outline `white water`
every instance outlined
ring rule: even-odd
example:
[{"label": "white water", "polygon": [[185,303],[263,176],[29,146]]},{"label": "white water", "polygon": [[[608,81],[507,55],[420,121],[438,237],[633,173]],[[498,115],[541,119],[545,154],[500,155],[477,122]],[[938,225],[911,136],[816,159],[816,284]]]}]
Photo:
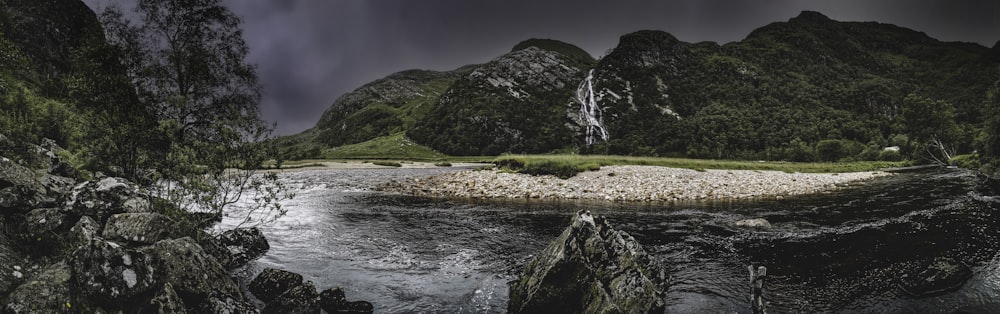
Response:
[{"label": "white water", "polygon": [[603,123],[603,114],[595,99],[592,81],[593,79],[593,70],[590,70],[585,80],[578,86],[576,98],[581,107],[581,115],[586,125],[586,144],[590,145],[594,143],[596,139],[603,141],[607,141],[609,136]]}]

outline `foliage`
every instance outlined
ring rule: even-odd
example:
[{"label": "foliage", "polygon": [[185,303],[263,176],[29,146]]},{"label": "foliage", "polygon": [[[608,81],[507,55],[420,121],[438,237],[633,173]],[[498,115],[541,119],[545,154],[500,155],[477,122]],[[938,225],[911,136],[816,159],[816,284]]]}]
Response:
[{"label": "foliage", "polygon": [[318,143],[326,147],[334,147],[358,143],[401,132],[409,129],[435,106],[441,94],[461,75],[467,72],[464,68],[453,71],[443,72],[416,70],[403,71],[373,82],[340,97],[334,103],[322,116],[315,129],[309,132],[318,133],[314,139],[305,143]]},{"label": "foliage", "polygon": [[982,152],[981,157],[981,162],[986,172],[994,174],[1000,173],[1000,78],[992,86],[984,103],[985,111],[989,117],[984,128],[984,142],[980,148]]},{"label": "foliage", "polygon": [[581,163],[577,160],[557,158],[529,158],[527,159],[507,156],[496,158],[493,162],[497,167],[526,174],[537,175],[552,175],[563,179],[567,179],[574,176],[580,172],[601,170],[599,163]]},{"label": "foliage", "polygon": [[[523,49],[512,52],[483,65],[477,66],[473,73],[455,81],[442,96],[430,112],[411,129],[406,131],[408,136],[417,142],[449,155],[497,155],[507,152],[528,153],[547,152],[563,148],[575,142],[576,133],[565,126],[575,123],[567,114],[567,108],[579,108],[573,102],[573,96],[581,79],[586,77],[585,64],[579,64],[571,57],[556,51]],[[545,69],[543,73],[536,73],[541,66]]]},{"label": "foliage", "polygon": [[329,149],[323,152],[324,157],[330,159],[377,159],[386,158],[416,160],[436,160],[446,156],[429,148],[415,143],[411,140],[403,133],[397,133],[392,135],[381,137],[368,141]]},{"label": "foliage", "polygon": [[576,46],[556,40],[548,39],[541,39],[533,38],[521,42],[514,46],[511,51],[516,51],[528,48],[529,47],[536,47],[545,50],[557,52],[569,58],[573,66],[582,67],[592,67],[597,61],[588,53],[584,50]]},{"label": "foliage", "polygon": [[816,146],[816,151],[820,161],[831,162],[839,161],[848,157],[857,155],[863,151],[863,147],[859,142],[844,140],[820,140]]},{"label": "foliage", "polygon": [[967,154],[954,156],[948,161],[950,165],[953,165],[961,168],[970,169],[980,169],[981,165],[980,161],[981,159],[979,155],[974,153],[975,154]]},{"label": "foliage", "polygon": [[395,167],[402,167],[402,164],[398,162],[390,161],[375,161],[371,164],[382,166]]},{"label": "foliage", "polygon": [[260,86],[253,66],[244,62],[248,51],[239,28],[240,20],[216,0],[169,1],[165,0],[145,0],[139,2],[135,12],[141,22],[135,25],[116,7],[109,7],[101,16],[108,39],[117,50],[129,81],[135,86],[137,103],[149,107],[156,121],[151,128],[156,136],[139,139],[156,142],[143,155],[143,168],[155,169],[148,188],[155,195],[182,209],[208,211],[219,213],[226,207],[248,197],[256,210],[284,214],[278,201],[289,196],[273,173],[262,175],[256,173],[263,163],[277,155],[273,146],[263,140],[269,136],[272,128],[259,118]]}]

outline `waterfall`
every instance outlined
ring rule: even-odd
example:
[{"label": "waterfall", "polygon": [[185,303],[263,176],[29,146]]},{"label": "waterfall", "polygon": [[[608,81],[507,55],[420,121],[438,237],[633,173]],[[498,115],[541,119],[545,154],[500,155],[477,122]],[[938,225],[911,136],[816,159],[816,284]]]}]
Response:
[{"label": "waterfall", "polygon": [[593,70],[590,70],[585,80],[579,85],[576,97],[581,106],[581,115],[586,126],[585,139],[587,145],[592,145],[595,141],[595,137],[599,137],[603,141],[607,141],[608,135],[603,123],[603,114],[596,102],[593,87]]},{"label": "waterfall", "polygon": [[577,90],[576,99],[581,106],[581,115],[586,126],[586,144],[591,146],[595,141],[595,137],[599,137],[601,141],[608,141],[608,134],[603,123],[603,115],[601,110],[595,100],[594,91],[592,82],[593,78],[593,70],[590,70],[585,80],[579,86]]}]

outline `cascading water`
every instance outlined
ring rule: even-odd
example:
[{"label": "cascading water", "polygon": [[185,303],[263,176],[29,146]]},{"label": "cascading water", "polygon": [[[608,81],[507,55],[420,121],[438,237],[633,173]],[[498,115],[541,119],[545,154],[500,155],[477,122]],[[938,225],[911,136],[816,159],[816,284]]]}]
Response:
[{"label": "cascading water", "polygon": [[579,86],[577,90],[576,99],[581,106],[581,115],[586,125],[585,139],[587,145],[593,144],[596,137],[603,141],[607,141],[609,136],[603,124],[603,114],[595,99],[592,81],[593,79],[593,70],[590,70],[585,80]]}]

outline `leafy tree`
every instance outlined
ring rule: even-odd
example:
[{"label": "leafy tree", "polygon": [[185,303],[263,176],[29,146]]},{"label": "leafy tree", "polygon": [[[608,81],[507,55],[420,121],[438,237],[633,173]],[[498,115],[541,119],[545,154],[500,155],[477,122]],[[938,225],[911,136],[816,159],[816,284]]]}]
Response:
[{"label": "leafy tree", "polygon": [[925,153],[925,157],[934,161],[946,163],[954,153],[952,146],[957,139],[958,129],[955,120],[954,107],[948,103],[919,96],[911,93],[904,99],[902,112],[906,130],[918,149],[916,154]]},{"label": "leafy tree", "polygon": [[989,117],[986,122],[986,126],[984,131],[986,139],[982,156],[987,164],[991,165],[992,171],[996,172],[998,162],[1000,162],[1000,79],[992,87],[989,92],[986,100],[985,109]]},{"label": "leafy tree", "polygon": [[275,150],[264,141],[273,128],[260,118],[258,106],[262,91],[254,66],[244,62],[248,51],[239,27],[241,20],[216,0],[141,0],[135,9],[140,23],[134,24],[116,7],[109,7],[101,16],[108,38],[120,51],[127,75],[135,87],[139,103],[150,107],[156,118],[156,138],[143,139],[158,142],[157,148],[150,149],[148,165],[156,170],[152,191],[180,208],[218,212],[241,199],[249,191],[259,210],[284,214],[278,200],[287,197],[274,174],[256,175],[263,163],[277,155]]}]

